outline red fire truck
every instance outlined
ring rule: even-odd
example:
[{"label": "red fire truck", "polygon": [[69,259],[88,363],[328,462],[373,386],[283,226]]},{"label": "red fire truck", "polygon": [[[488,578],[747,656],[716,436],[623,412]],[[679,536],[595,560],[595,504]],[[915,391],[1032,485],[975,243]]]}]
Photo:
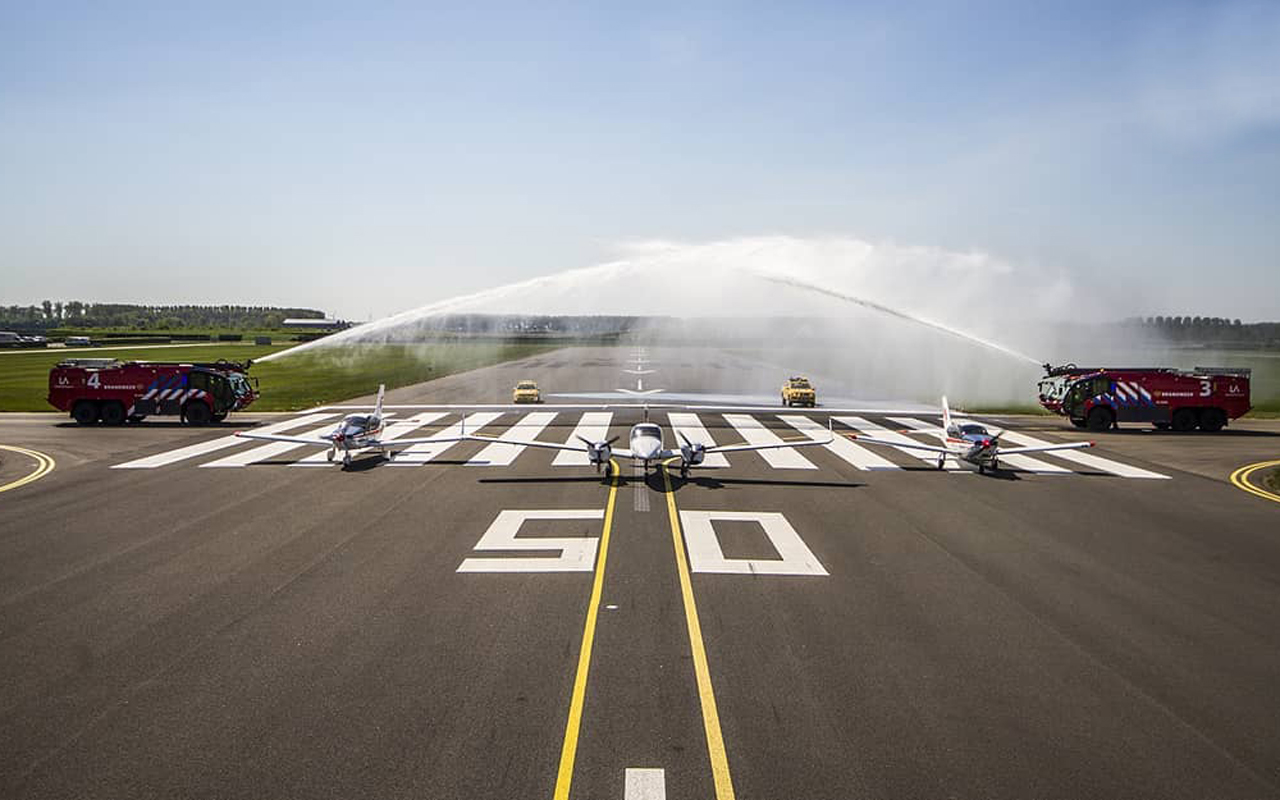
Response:
[{"label": "red fire truck", "polygon": [[1184,432],[1193,430],[1216,431],[1250,410],[1250,369],[1196,367],[1191,370],[1155,367],[1081,367],[1069,364],[1058,367],[1046,366],[1047,377],[1039,383],[1039,400],[1045,408],[1068,417],[1075,426],[1101,432],[1117,427],[1119,422],[1149,422],[1158,428]]},{"label": "red fire truck", "polygon": [[50,370],[48,402],[59,410],[66,411],[81,425],[100,423],[112,425],[139,421],[150,415],[178,416],[187,424],[200,425],[222,421],[229,412],[244,409],[259,396],[246,374],[251,362],[173,363],[127,361],[112,359],[66,359]]}]

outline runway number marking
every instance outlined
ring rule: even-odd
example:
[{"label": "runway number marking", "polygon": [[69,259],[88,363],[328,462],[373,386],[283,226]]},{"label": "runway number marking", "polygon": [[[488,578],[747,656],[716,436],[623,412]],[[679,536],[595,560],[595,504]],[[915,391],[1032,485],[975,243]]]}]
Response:
[{"label": "runway number marking", "polygon": [[[775,512],[697,511],[681,510],[680,515],[691,571],[698,573],[773,575],[814,575],[825,576],[829,574],[782,513]],[[725,557],[713,524],[714,520],[758,523],[779,555],[780,559],[745,559]]]},{"label": "runway number marking", "polygon": [[566,572],[588,572],[593,571],[599,538],[593,537],[517,537],[520,527],[528,520],[603,520],[606,512],[600,509],[583,510],[502,510],[472,549],[479,551],[559,551],[559,557],[486,557],[465,559],[456,570],[461,573]]}]

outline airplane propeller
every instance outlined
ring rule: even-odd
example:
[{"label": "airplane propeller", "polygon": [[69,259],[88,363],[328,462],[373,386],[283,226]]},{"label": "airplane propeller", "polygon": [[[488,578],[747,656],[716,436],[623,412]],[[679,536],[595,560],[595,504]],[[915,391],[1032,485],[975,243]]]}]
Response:
[{"label": "airplane propeller", "polygon": [[602,465],[608,462],[611,456],[611,447],[621,436],[615,436],[603,442],[593,442],[580,435],[576,437],[585,444],[588,449],[589,458],[596,467],[598,473]]}]

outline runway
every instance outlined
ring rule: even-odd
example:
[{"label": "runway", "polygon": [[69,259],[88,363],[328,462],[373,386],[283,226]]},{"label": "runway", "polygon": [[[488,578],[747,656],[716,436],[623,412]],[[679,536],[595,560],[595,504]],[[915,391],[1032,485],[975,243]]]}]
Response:
[{"label": "runway", "polygon": [[[565,454],[474,443],[416,446],[386,465],[366,456],[344,471],[313,449],[224,440],[250,425],[303,433],[336,423],[343,408],[248,416],[205,430],[152,422],[118,428],[77,428],[60,415],[0,415],[0,443],[43,452],[57,468],[0,499],[0,797],[717,798],[1280,798],[1280,515],[1280,505],[1234,488],[1227,477],[1241,465],[1280,457],[1280,424],[1241,422],[1219,436],[1127,432],[1101,436],[1083,461],[1047,452],[992,476],[936,468],[905,451],[842,439],[834,446],[735,454],[688,479],[624,467],[613,480]],[[403,436],[446,430],[467,414],[468,429],[566,442],[579,430],[624,434],[641,410],[539,407],[503,412],[421,406],[506,403],[516,379],[537,379],[544,392],[618,392],[619,402],[641,402],[649,390],[723,393],[761,368],[738,353],[651,349],[637,377],[635,348],[567,349],[387,393]],[[723,442],[825,435],[828,415],[836,432],[927,429],[937,415],[849,410],[654,411],[670,440],[672,425]],[[986,418],[1014,436],[1052,442],[1085,438],[1058,418]],[[31,470],[2,454],[0,482]]]}]

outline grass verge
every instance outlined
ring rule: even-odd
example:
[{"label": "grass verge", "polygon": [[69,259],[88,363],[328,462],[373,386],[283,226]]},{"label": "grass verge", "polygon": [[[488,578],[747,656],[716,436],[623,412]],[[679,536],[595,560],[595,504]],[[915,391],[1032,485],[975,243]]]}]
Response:
[{"label": "grass verge", "polygon": [[[404,345],[372,345],[310,352],[272,362],[255,364],[248,373],[259,380],[262,395],[250,409],[256,411],[291,411],[374,393],[379,382],[395,388],[557,349],[556,345],[483,342],[453,342],[436,344]],[[57,349],[0,353],[0,411],[54,411],[47,401],[49,369],[63,358],[83,357],[182,362],[257,359],[286,348],[282,346],[262,346],[232,344],[154,349],[96,347],[93,352],[61,354]]]}]

